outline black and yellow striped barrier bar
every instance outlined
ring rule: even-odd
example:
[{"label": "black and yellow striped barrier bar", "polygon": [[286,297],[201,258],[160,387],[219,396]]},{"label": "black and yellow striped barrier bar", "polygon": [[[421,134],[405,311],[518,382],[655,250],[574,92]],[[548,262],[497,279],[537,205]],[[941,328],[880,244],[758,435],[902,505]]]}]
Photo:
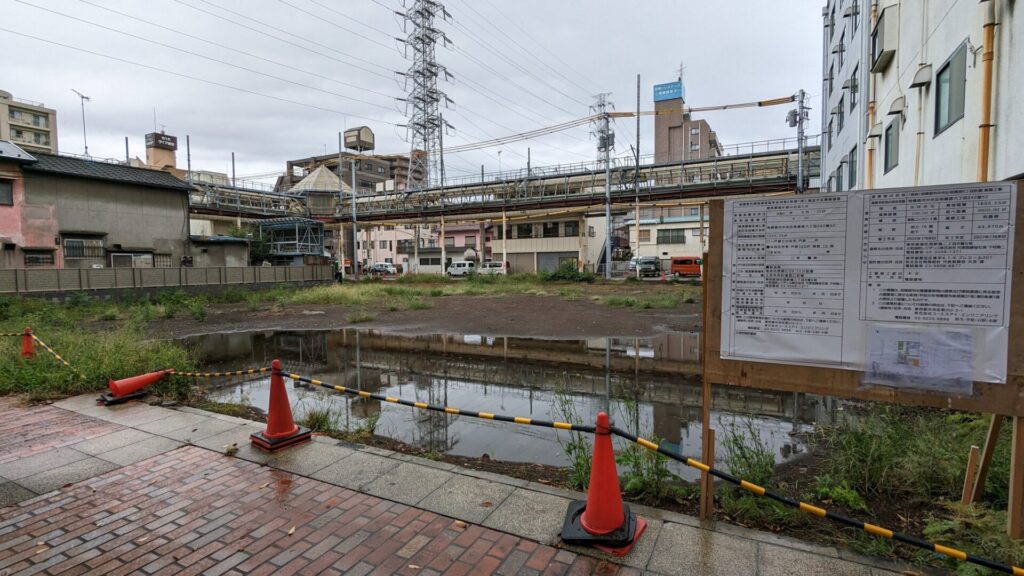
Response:
[{"label": "black and yellow striped barrier bar", "polygon": [[0,334],[0,336],[5,337],[9,337],[22,336],[25,334],[22,332],[17,332],[15,333],[6,333]]},{"label": "black and yellow striped barrier bar", "polygon": [[519,424],[590,433],[596,432],[594,426],[575,424],[522,417],[517,417],[491,413],[465,410],[453,407],[414,401],[357,390],[338,385],[334,385],[292,373],[284,373],[283,375],[293,380],[351,395],[386,402],[455,415],[467,416],[484,419]]},{"label": "black and yellow striped barrier bar", "polygon": [[[1013,566],[974,556],[955,548],[933,543],[879,526],[850,518],[814,505],[793,499],[709,466],[698,460],[682,456],[653,442],[613,426],[611,433],[643,447],[735,485],[759,496],[763,496],[818,517],[830,519],[843,525],[862,530],[870,534],[889,539],[943,555],[953,559],[983,566],[1001,573],[1024,576],[1024,568]],[[380,395],[331,384],[292,373],[284,373],[291,379],[338,392],[416,408],[498,421],[591,433],[595,433],[596,427],[562,422],[557,422],[466,410]]]},{"label": "black and yellow striped barrier bar", "polygon": [[182,372],[173,370],[169,371],[171,375],[187,377],[202,378],[208,378],[225,377],[245,375],[251,375],[267,373],[272,369],[268,367],[258,368],[225,372]]},{"label": "black and yellow striped barrier bar", "polygon": [[86,378],[83,374],[76,369],[66,360],[61,356],[52,348],[32,333],[32,339],[56,359],[74,372],[81,378]]}]

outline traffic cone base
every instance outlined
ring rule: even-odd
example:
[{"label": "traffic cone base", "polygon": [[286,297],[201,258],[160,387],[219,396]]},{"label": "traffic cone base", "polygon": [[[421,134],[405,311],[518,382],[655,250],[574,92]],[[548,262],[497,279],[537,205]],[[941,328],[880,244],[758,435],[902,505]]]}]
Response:
[{"label": "traffic cone base", "polygon": [[120,396],[117,396],[110,392],[104,393],[97,399],[97,403],[106,406],[114,405],[124,403],[133,400],[142,398],[149,394],[144,389],[136,392]]},{"label": "traffic cone base", "polygon": [[269,438],[265,436],[264,432],[259,432],[250,434],[251,444],[261,450],[268,452],[274,452],[278,450],[306,442],[311,440],[311,431],[305,427],[297,426],[296,431],[293,435],[281,438]]},{"label": "traffic cone base", "polygon": [[628,505],[623,504],[624,515],[622,525],[617,529],[609,533],[601,535],[592,534],[585,529],[580,520],[586,508],[586,501],[572,501],[569,506],[561,534],[561,539],[566,543],[571,544],[592,546],[612,555],[619,557],[624,556],[629,553],[645,530],[647,525],[646,521],[630,511]]}]

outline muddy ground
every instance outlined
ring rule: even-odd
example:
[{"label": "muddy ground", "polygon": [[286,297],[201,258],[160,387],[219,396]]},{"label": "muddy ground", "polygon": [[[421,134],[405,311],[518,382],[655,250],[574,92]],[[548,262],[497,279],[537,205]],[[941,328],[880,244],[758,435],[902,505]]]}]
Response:
[{"label": "muddy ground", "polygon": [[[699,302],[668,309],[645,309],[614,307],[593,299],[606,295],[637,296],[652,295],[670,287],[641,285],[621,286],[594,285],[583,287],[584,294],[572,302],[556,295],[453,296],[428,298],[433,307],[428,309],[390,311],[386,306],[353,307],[329,305],[296,305],[281,307],[266,306],[254,311],[244,304],[210,305],[206,320],[200,322],[187,315],[151,322],[148,327],[150,334],[159,338],[177,338],[209,333],[274,330],[325,330],[357,326],[408,335],[443,333],[542,338],[649,337],[664,333],[696,330],[700,327],[701,309]],[[345,317],[357,311],[374,313],[375,320],[354,324]]]}]

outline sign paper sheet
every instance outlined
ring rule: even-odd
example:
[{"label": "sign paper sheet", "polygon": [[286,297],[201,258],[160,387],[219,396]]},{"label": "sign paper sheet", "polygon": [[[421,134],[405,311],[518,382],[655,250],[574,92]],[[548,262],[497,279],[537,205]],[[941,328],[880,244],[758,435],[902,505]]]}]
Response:
[{"label": "sign paper sheet", "polygon": [[[957,334],[956,343],[970,342],[969,373],[974,381],[1005,383],[1016,192],[1014,183],[988,183],[768,198],[728,200],[725,204],[723,262],[722,358],[810,365],[864,371],[888,356],[870,357],[871,345],[886,347],[876,339],[893,338],[887,324],[919,333]],[[916,342],[931,343],[936,339],[922,336]]]}]

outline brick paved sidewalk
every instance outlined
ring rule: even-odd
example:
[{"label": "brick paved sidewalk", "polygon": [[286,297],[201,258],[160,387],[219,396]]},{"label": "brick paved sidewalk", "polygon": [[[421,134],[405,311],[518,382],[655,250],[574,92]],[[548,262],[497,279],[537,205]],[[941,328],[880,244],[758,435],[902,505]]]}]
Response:
[{"label": "brick paved sidewalk", "polygon": [[168,575],[206,574],[407,574],[411,575],[518,574],[640,574],[634,569],[624,568],[404,505],[194,447],[183,447],[5,509],[0,527],[0,573],[71,575],[93,573],[111,575],[138,573]]}]

